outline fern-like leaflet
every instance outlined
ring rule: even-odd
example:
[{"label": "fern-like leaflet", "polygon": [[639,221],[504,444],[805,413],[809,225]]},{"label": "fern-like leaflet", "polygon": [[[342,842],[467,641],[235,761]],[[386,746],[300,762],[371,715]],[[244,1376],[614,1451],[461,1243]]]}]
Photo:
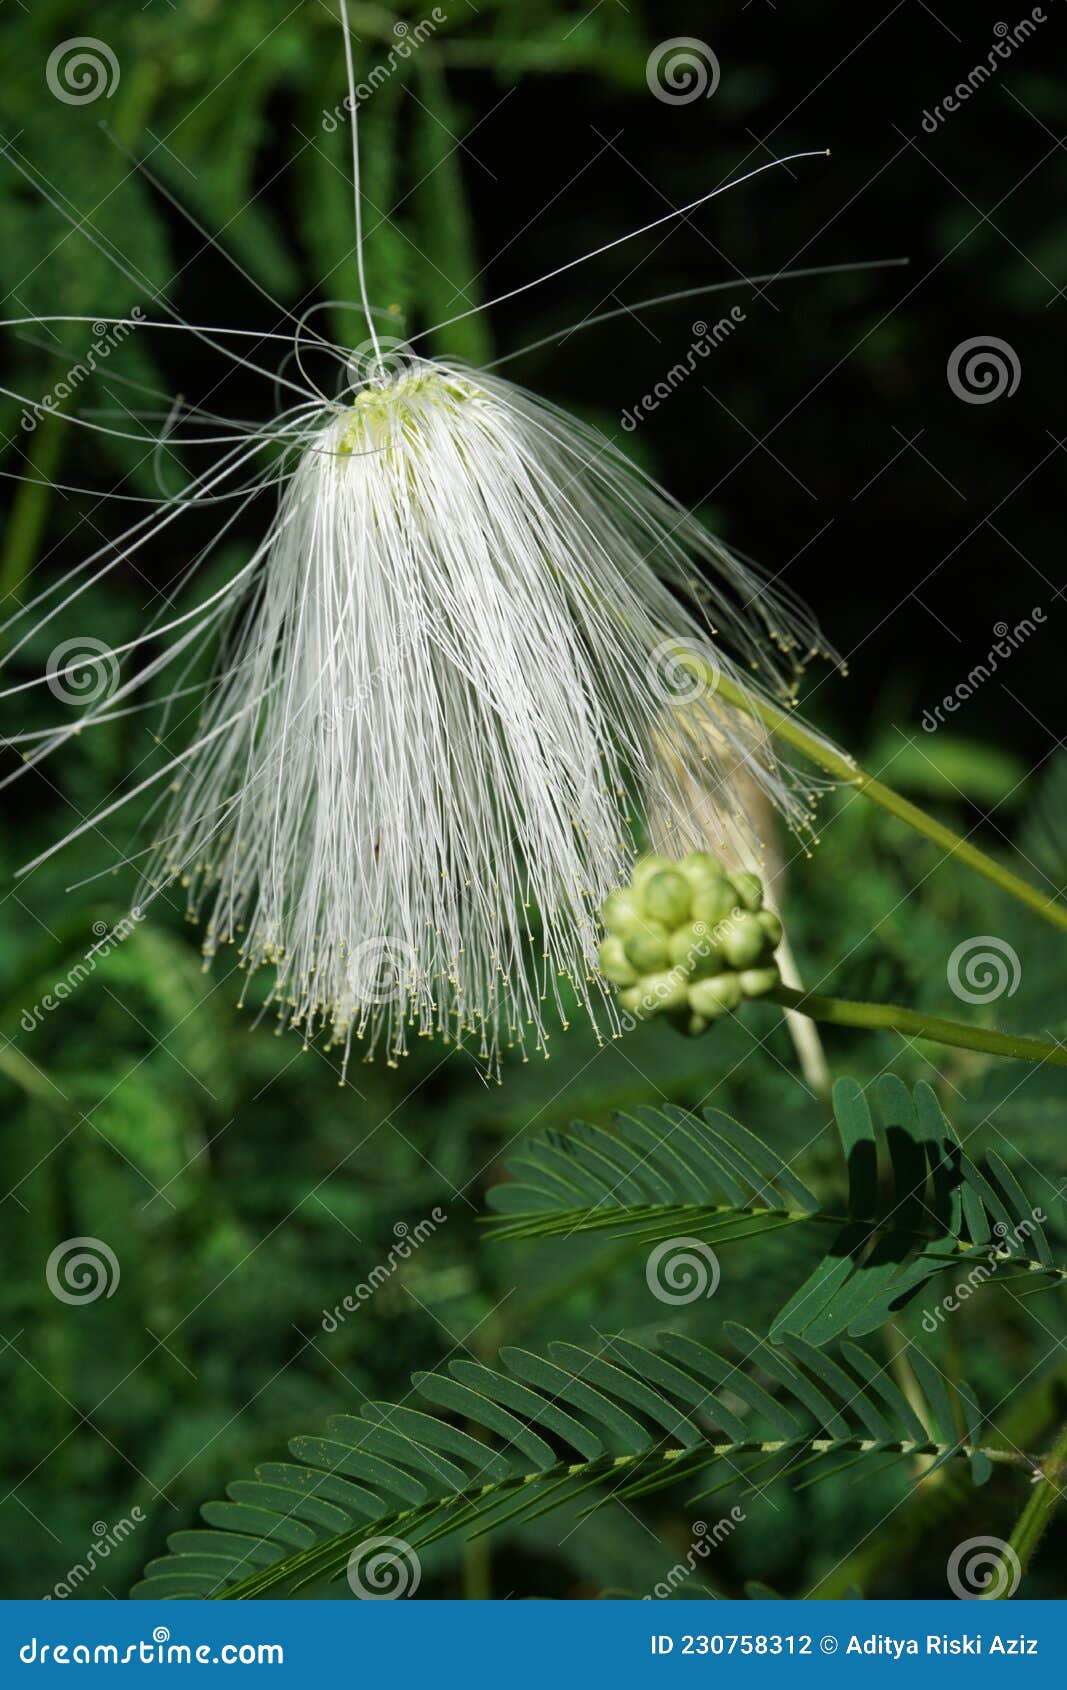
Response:
[{"label": "fern-like leaflet", "polygon": [[[292,1440],[293,1462],[268,1463],[202,1510],[208,1529],[179,1531],[170,1538],[170,1554],[152,1563],[133,1595],[149,1598],[287,1596],[341,1576],[359,1545],[388,1536],[414,1551],[456,1533],[472,1538],[587,1497],[591,1508],[685,1483],[694,1504],[726,1485],[796,1474],[817,1463],[827,1477],[858,1461],[930,1456],[928,1471],[955,1457],[967,1458],[975,1483],[984,1483],[996,1461],[1033,1470],[1028,1456],[980,1445],[981,1417],[969,1388],[961,1384],[955,1401],[938,1370],[916,1346],[909,1358],[926,1401],[916,1406],[864,1350],[846,1342],[835,1359],[800,1338],[776,1344],[736,1326],[726,1328],[740,1354],[734,1360],[687,1336],[665,1332],[652,1348],[627,1337],[612,1338],[596,1353],[571,1344],[554,1344],[546,1357],[518,1348],[505,1349],[496,1368],[457,1358],[446,1371],[414,1375],[414,1388],[435,1413],[401,1404],[367,1403],[358,1416],[335,1415],[322,1435]],[[693,1482],[711,1473],[715,1483],[693,1496]]]},{"label": "fern-like leaflet", "polygon": [[769,1144],[716,1109],[698,1118],[679,1109],[643,1110],[616,1117],[610,1129],[584,1123],[534,1138],[510,1163],[514,1180],[490,1191],[495,1236],[511,1240],[605,1232],[645,1246],[684,1234],[718,1248],[781,1228],[818,1226],[836,1229],[829,1250],[772,1322],[771,1336],[802,1335],[819,1346],[847,1331],[855,1337],[873,1331],[902,1309],[934,1276],[963,1271],[970,1295],[989,1279],[1024,1275],[1038,1288],[1064,1283],[1067,1269],[1054,1264],[1041,1207],[1030,1203],[1016,1176],[994,1152],[980,1164],[968,1156],[928,1084],[910,1091],[895,1076],[884,1076],[869,1088],[877,1107],[854,1079],[842,1078],[834,1087],[834,1112],[847,1172],[847,1199],[824,1204]]}]

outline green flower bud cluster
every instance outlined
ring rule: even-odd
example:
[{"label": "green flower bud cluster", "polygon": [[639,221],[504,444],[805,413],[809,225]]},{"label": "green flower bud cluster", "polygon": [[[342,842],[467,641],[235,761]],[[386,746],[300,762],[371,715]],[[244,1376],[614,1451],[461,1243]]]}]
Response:
[{"label": "green flower bud cluster", "polygon": [[663,1014],[686,1033],[701,1034],[715,1018],[738,1007],[744,998],[760,997],[777,986],[781,977],[772,957],[783,936],[782,924],[775,912],[763,908],[763,887],[758,876],[748,871],[727,872],[716,855],[694,851],[675,863],[660,855],[639,858],[629,886],[610,893],[601,914],[607,932],[599,951],[600,972],[619,989],[620,1006],[640,1020]]}]

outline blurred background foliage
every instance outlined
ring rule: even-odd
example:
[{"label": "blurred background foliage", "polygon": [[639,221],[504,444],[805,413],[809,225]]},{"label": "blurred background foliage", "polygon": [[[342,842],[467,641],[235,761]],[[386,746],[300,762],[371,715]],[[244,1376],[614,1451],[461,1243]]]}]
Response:
[{"label": "blurred background foliage", "polygon": [[[1048,68],[1064,34],[1059,15],[933,136],[921,119],[989,49],[999,11],[906,5],[862,16],[839,0],[803,8],[469,0],[404,58],[395,49],[427,14],[417,8],[352,4],[358,77],[395,63],[362,111],[370,289],[404,335],[530,280],[779,151],[831,144],[832,162],[805,161],[435,340],[472,360],[510,352],[594,313],[700,283],[805,264],[907,254],[911,267],[738,292],[747,319],[703,371],[629,438],[617,421],[689,347],[700,302],[640,311],[515,360],[508,373],[614,433],[715,527],[814,603],[852,675],[811,678],[808,712],[871,765],[997,852],[1016,842],[1037,878],[1064,885],[1067,778],[1062,735],[1061,382],[1067,230],[1047,209],[1064,201],[1066,94]],[[6,1596],[44,1595],[136,1506],[146,1519],[79,1591],[122,1596],[145,1561],[225,1483],[362,1397],[403,1397],[409,1373],[458,1354],[663,1324],[638,1260],[593,1238],[518,1247],[487,1243],[477,1221],[506,1151],[530,1131],[644,1102],[715,1103],[790,1152],[817,1191],[840,1176],[827,1104],[798,1086],[792,1044],[769,1008],[691,1044],[655,1025],[601,1051],[576,1021],[547,1063],[508,1067],[498,1090],[466,1058],[421,1045],[401,1069],[356,1065],[340,1088],[336,1060],[242,1011],[231,960],[201,973],[196,935],[164,904],[28,1031],[23,1019],[124,911],[138,818],[124,810],[24,881],[15,869],[110,796],[152,754],[141,720],[117,720],[5,792],[0,864],[0,1160],[5,1271],[0,1289],[0,1583]],[[4,64],[0,266],[6,316],[159,314],[163,296],[190,321],[279,330],[287,310],[356,297],[347,124],[329,121],[345,94],[339,29],[329,0],[155,0],[149,5],[37,0],[0,18]],[[1007,938],[1023,959],[1020,989],[985,1013],[1007,1028],[1063,1034],[1067,1007],[1057,936],[884,816],[840,795],[825,802],[821,846],[810,859],[788,845],[786,914],[805,978],[848,994],[921,1004],[952,1015],[945,960],[959,940],[984,932]],[[764,1496],[679,1594],[738,1593],[757,1579],[783,1594],[942,1595],[946,1554],[965,1535],[1008,1532],[1023,1499],[1010,1473],[969,1494],[945,1471],[911,1496],[900,1474]],[[0,586],[6,614],[121,529],[111,491],[179,492],[187,465],[54,418],[27,432],[12,398],[0,402],[5,500]],[[685,1516],[669,1497],[584,1523],[549,1517],[492,1546],[440,1552],[422,1594],[640,1595],[663,1577],[691,1540]],[[1065,1178],[1062,1078],[879,1036],[829,1035],[833,1071],[930,1079],[957,1126],[1022,1169],[1038,1203]],[[1067,1398],[1063,1293],[1021,1303],[1011,1287],[988,1290],[944,1327],[933,1348],[946,1373],[964,1368],[1003,1435],[1027,1450],[1045,1447]],[[133,382],[251,419],[272,414],[271,385],[183,336],[136,332],[107,355],[68,408],[116,419],[145,402]],[[59,639],[89,633],[115,647],[161,608],[192,554],[163,535],[15,655],[15,677],[31,679]],[[811,1245],[792,1237],[728,1254],[715,1303],[680,1312],[677,1324],[708,1335],[728,1316],[759,1330],[811,1265]],[[5,330],[5,386],[38,401],[86,350],[87,324]],[[644,72],[651,47],[682,33],[710,42],[722,67],[715,98],[675,107],[651,97]],[[74,1308],[50,1295],[43,1268],[56,1241],[83,1234],[108,1241],[122,1264],[114,1296]],[[986,406],[961,404],[944,376],[953,346],[979,333],[1008,340],[1023,368],[1019,393]],[[81,107],[56,101],[44,82],[49,52],[91,26],[122,70],[113,94]],[[1014,624],[1037,605],[1048,616],[1032,643],[935,735],[918,723],[991,649],[994,623]],[[321,1319],[437,1204],[450,1218],[356,1316],[327,1332]],[[1062,1529],[1028,1580],[1027,1595],[1062,1595]],[[217,579],[246,557],[263,513],[249,514],[210,565]],[[363,339],[359,317],[327,305],[338,339]],[[38,707],[32,692],[4,706],[8,733]]]}]

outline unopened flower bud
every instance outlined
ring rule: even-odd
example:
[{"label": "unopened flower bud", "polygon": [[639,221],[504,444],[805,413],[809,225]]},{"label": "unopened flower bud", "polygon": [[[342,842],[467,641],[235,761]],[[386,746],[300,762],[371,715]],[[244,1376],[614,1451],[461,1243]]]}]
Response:
[{"label": "unopened flower bud", "polygon": [[611,892],[602,912],[608,932],[599,950],[601,973],[619,988],[620,1007],[640,1020],[663,1016],[690,1037],[705,1032],[712,1021],[738,1008],[744,999],[767,995],[781,980],[772,956],[784,933],[777,914],[763,908],[763,886],[758,876],[746,870],[727,874],[712,853],[694,852],[672,865],[664,857],[645,857],[636,865],[631,885]]}]

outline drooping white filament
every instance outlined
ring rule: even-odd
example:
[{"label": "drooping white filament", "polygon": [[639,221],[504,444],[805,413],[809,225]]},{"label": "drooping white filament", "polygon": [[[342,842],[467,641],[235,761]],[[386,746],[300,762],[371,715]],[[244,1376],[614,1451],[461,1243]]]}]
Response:
[{"label": "drooping white filament", "polygon": [[684,731],[670,706],[674,649],[682,641],[742,679],[677,589],[692,588],[694,565],[712,565],[710,612],[743,660],[763,662],[763,632],[787,646],[813,633],[770,604],[757,579],[602,438],[501,379],[421,361],[376,377],[309,435],[265,542],[234,582],[232,636],[145,878],[154,886],[186,879],[191,912],[206,919],[206,949],[236,942],[249,965],[271,964],[281,1016],[311,1034],[324,1026],[347,1046],[353,1034],[397,1056],[415,1033],[459,1040],[473,1031],[480,1054],[494,1064],[502,1044],[544,1048],[547,999],[565,1016],[575,997],[592,1012],[603,999],[594,975],[598,907],[633,857],[632,811],[684,800],[686,781],[715,782],[738,755],[793,821],[804,807],[764,744],[754,756],[751,737],[734,732],[711,687],[688,701]]},{"label": "drooping white filament", "polygon": [[[165,409],[100,413],[134,429],[67,415],[65,421],[153,446],[226,449],[177,496],[148,501],[149,513],[8,619],[18,631],[0,663],[190,510],[231,503],[217,534],[183,572],[190,578],[256,498],[283,489],[269,532],[232,579],[191,609],[162,612],[123,646],[58,661],[55,647],[46,677],[12,684],[0,699],[46,683],[69,706],[81,692],[90,703],[75,721],[8,737],[30,767],[85,729],[152,706],[129,701],[178,664],[163,716],[169,760],[85,820],[29,868],[166,780],[171,786],[137,902],[184,883],[190,914],[206,921],[206,952],[237,943],[247,966],[270,965],[280,1018],[312,1034],[325,1027],[348,1053],[353,1035],[398,1056],[414,1032],[462,1041],[469,1033],[494,1068],[503,1045],[544,1049],[548,1023],[577,1000],[593,1014],[606,999],[594,967],[599,906],[633,856],[635,813],[684,829],[695,783],[713,787],[724,832],[753,842],[738,765],[795,826],[807,820],[813,783],[796,783],[747,716],[715,699],[716,675],[749,686],[742,664],[779,696],[784,688],[767,644],[795,659],[819,640],[805,613],[770,590],[604,438],[493,374],[382,353],[362,272],[356,106],[351,107],[360,294],[375,356],[353,384],[349,355],[296,319],[291,351],[303,381],[275,377],[302,401],[264,429],[167,401]],[[183,329],[251,372],[271,375],[230,341],[253,330],[188,326],[162,297],[163,328]],[[345,399],[332,402],[303,369],[309,348],[346,369]],[[596,250],[607,251],[788,160],[772,160]],[[191,745],[174,752],[172,710],[200,697],[203,711]],[[189,680],[206,642],[222,644],[212,681]],[[596,255],[586,253],[501,297],[510,299]],[[352,44],[341,4],[351,93]],[[122,256],[100,247],[124,275]]]}]

